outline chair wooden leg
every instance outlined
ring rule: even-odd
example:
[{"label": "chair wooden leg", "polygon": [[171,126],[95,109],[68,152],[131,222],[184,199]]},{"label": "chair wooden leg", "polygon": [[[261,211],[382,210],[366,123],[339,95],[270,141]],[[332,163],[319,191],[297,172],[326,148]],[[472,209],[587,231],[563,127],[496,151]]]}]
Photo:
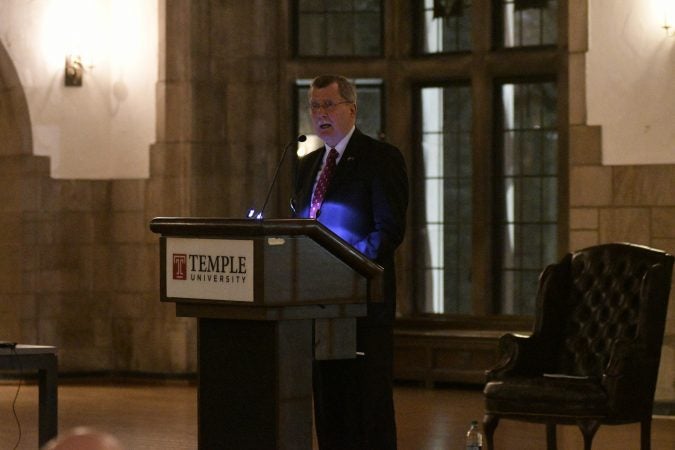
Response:
[{"label": "chair wooden leg", "polygon": [[641,421],[641,450],[651,450],[651,416],[648,416]]},{"label": "chair wooden leg", "polygon": [[546,423],[546,434],[547,450],[557,450],[557,440],[556,423]]},{"label": "chair wooden leg", "polygon": [[584,450],[591,450],[593,438],[598,429],[600,425],[600,422],[596,420],[582,420],[577,423],[583,435],[584,443]]},{"label": "chair wooden leg", "polygon": [[483,419],[483,427],[485,435],[486,445],[486,450],[494,450],[493,441],[494,432],[499,422],[499,417],[495,415],[486,414]]}]

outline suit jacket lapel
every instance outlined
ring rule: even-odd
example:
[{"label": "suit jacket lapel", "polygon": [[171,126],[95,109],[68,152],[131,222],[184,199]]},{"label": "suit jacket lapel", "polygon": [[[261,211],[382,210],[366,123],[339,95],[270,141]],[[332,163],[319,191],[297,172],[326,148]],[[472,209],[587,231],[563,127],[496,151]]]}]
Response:
[{"label": "suit jacket lapel", "polygon": [[360,144],[361,133],[356,128],[337,166],[330,184],[326,192],[327,197],[333,189],[351,178],[354,166],[358,160],[358,155],[361,149]]}]

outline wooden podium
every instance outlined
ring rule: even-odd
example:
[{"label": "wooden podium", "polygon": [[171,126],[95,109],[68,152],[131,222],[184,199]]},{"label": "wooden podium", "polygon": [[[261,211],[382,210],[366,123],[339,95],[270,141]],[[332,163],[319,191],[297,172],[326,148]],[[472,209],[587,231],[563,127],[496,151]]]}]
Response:
[{"label": "wooden podium", "polygon": [[150,223],[151,231],[160,234],[161,301],[175,303],[177,316],[198,318],[198,424],[199,449],[312,449],[312,363],[313,359],[354,358],[356,353],[355,319],[366,314],[366,301],[380,301],[382,267],[372,262],[318,222],[309,219],[279,220],[255,220],[188,218],[155,218]]}]

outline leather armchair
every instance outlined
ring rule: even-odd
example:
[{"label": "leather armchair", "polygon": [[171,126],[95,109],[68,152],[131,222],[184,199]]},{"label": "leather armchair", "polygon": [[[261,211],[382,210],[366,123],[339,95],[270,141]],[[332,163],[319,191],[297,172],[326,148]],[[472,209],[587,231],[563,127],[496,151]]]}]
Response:
[{"label": "leather armchair", "polygon": [[540,276],[533,333],[528,337],[506,334],[500,340],[500,363],[486,373],[484,431],[488,450],[494,450],[493,434],[501,418],[546,424],[547,450],[556,450],[556,424],[577,424],[583,434],[585,450],[590,450],[595,433],[601,424],[614,425],[641,422],[641,450],[650,450],[651,417],[673,269],[673,256],[647,247],[621,243],[614,243],[591,247],[566,255],[559,263],[548,266]]}]

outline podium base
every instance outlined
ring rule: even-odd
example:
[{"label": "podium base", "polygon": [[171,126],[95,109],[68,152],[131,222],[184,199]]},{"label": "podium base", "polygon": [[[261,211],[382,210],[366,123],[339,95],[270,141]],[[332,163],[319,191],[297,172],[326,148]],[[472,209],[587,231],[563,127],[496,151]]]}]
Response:
[{"label": "podium base", "polygon": [[198,352],[199,374],[198,399],[198,432],[199,450],[216,449],[312,449],[312,396],[313,320],[259,321],[215,319],[198,319]]}]

